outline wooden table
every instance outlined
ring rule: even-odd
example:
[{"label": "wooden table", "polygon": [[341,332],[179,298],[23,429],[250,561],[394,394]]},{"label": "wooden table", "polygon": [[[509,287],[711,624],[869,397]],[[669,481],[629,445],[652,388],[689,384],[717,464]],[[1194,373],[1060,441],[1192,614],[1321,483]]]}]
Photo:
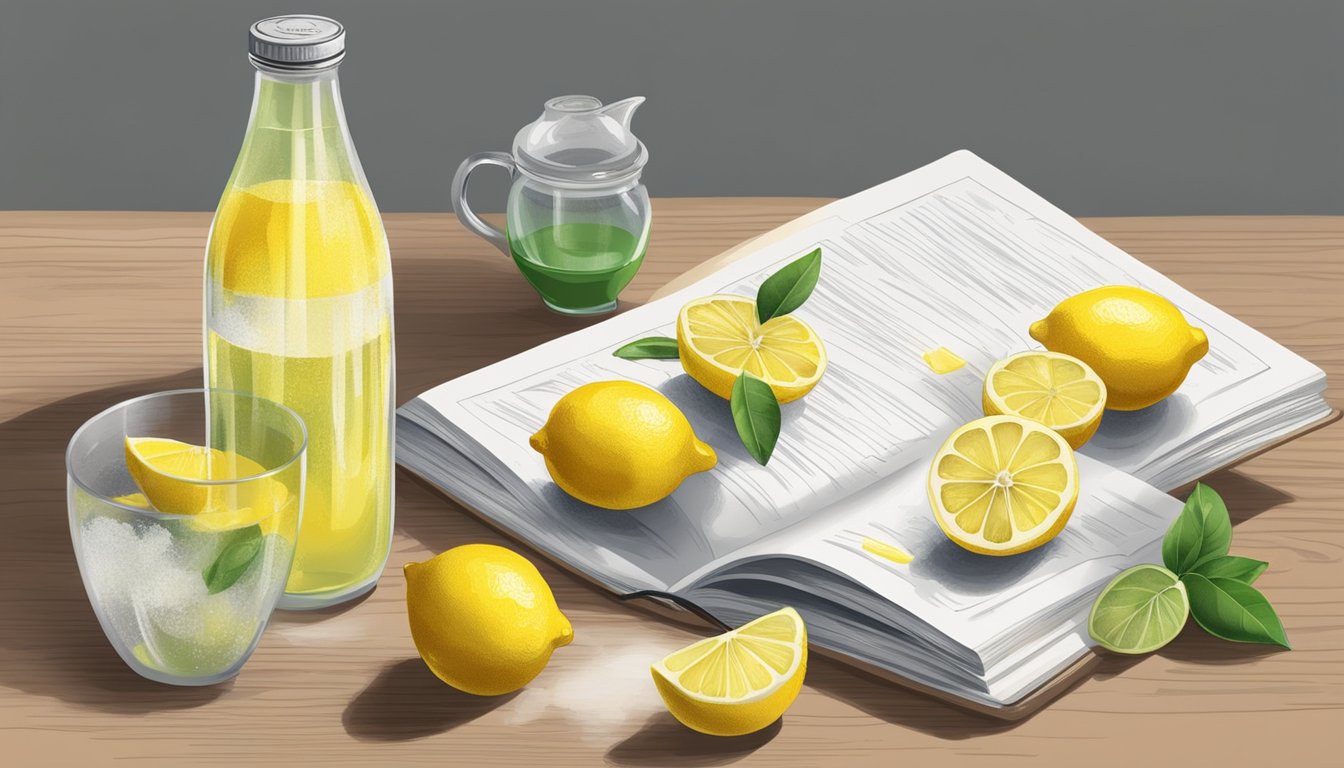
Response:
[{"label": "wooden table", "polygon": [[[757,765],[878,764],[1169,765],[1179,758],[1211,766],[1334,764],[1344,717],[1344,424],[1333,425],[1210,480],[1230,503],[1237,552],[1272,563],[1259,583],[1279,610],[1295,649],[1289,652],[1222,643],[1191,630],[1157,654],[1138,659],[1108,657],[1098,673],[1031,719],[1011,725],[974,715],[819,659],[812,665],[803,694],[781,723],[753,736],[718,740],[684,730],[663,711],[646,673],[649,662],[697,637],[695,632],[624,607],[546,563],[541,566],[576,629],[576,639],[525,692],[497,699],[475,699],[440,685],[417,658],[404,616],[402,564],[469,541],[503,542],[501,537],[401,474],[392,558],[375,593],[355,605],[312,614],[278,613],[254,657],[235,681],[207,688],[174,688],[146,682],[125,668],[105,641],[84,595],[67,534],[62,452],[71,433],[94,412],[133,395],[200,383],[201,261],[208,213],[0,213],[0,596],[0,765],[86,765],[121,760],[142,764],[497,765]],[[1101,234],[1324,368],[1337,383],[1344,370],[1344,218],[1097,218],[1085,222]],[[387,216],[396,280],[399,399],[586,324],[546,312],[509,262],[442,213]],[[624,298],[637,303],[670,278],[745,238],[765,231],[825,202],[813,199],[661,199],[648,260]],[[1344,407],[1337,384],[1330,401]]]}]

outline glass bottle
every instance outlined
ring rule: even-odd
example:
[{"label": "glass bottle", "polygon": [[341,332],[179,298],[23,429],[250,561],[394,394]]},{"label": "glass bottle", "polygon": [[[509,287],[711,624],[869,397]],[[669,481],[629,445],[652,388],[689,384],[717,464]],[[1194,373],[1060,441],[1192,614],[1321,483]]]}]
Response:
[{"label": "glass bottle", "polygon": [[205,271],[205,375],[209,387],[248,392],[286,404],[301,415],[308,430],[308,481],[294,563],[279,607],[306,609],[344,602],[373,588],[389,555],[393,509],[394,356],[391,267],[383,225],[348,132],[338,87],[337,66],[344,55],[344,28],[336,21],[318,16],[292,15],[261,20],[251,27],[249,54],[256,71],[254,100],[244,142],[210,230]]}]

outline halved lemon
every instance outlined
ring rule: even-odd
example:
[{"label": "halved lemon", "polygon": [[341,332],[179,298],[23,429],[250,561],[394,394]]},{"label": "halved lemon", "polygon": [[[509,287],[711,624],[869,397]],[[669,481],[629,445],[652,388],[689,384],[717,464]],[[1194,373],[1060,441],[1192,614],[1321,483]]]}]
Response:
[{"label": "halved lemon", "polygon": [[1041,423],[1058,432],[1074,450],[1086,443],[1096,431],[1102,419],[1107,394],[1104,382],[1086,363],[1069,355],[1046,351],[1027,351],[1010,356],[995,363],[986,374],[982,396],[985,415],[1016,415]]},{"label": "halved lemon", "polygon": [[1039,423],[1018,416],[1000,415],[973,420],[954,431],[933,458],[928,481],[928,493],[934,516],[947,536],[965,549],[986,555],[1009,555],[1028,551],[1049,542],[1064,528],[1076,504],[1078,492],[1078,470],[1073,450],[1059,434]]},{"label": "halved lemon", "polygon": [[[284,511],[294,500],[284,484],[269,477],[236,484],[207,485],[196,481],[238,480],[264,474],[264,468],[253,460],[234,452],[194,445],[171,439],[127,436],[125,440],[125,453],[128,471],[150,506],[160,512],[193,516],[192,525],[202,531],[224,531],[259,523],[264,534],[279,530]],[[133,494],[121,498],[130,501]]]},{"label": "halved lemon", "polygon": [[651,667],[653,679],[668,709],[675,718],[691,729],[711,735],[732,736],[755,732],[778,720],[797,697],[805,677],[807,662],[807,642],[805,625],[795,610],[786,607],[724,634],[700,641],[669,655]]},{"label": "halved lemon", "polygon": [[790,315],[773,318],[763,324],[758,321],[755,301],[745,297],[730,295],[713,295],[688,302],[680,311],[677,326],[678,355],[686,372],[702,385],[724,399],[730,399],[734,382],[744,370],[767,382],[780,403],[787,403],[806,395],[821,379],[827,364],[826,351],[818,335],[804,322]]}]

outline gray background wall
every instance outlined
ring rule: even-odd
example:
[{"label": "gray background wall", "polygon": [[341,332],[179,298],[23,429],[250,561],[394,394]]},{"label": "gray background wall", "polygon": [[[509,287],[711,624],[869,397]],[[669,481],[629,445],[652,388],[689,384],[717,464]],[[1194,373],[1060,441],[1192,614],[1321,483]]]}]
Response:
[{"label": "gray background wall", "polygon": [[[609,100],[637,94],[649,97],[635,124],[652,155],[645,179],[654,195],[846,195],[960,148],[969,147],[1076,215],[1344,213],[1344,1],[1338,0],[765,0],[371,1],[0,0],[0,209],[213,209],[241,141],[252,85],[244,39],[251,20],[292,10],[334,15],[348,27],[348,56],[341,73],[347,112],[364,165],[383,210],[446,210],[452,169],[470,151],[504,148],[549,96],[581,91]],[[497,180],[472,186],[480,209],[499,210],[505,185]]]}]

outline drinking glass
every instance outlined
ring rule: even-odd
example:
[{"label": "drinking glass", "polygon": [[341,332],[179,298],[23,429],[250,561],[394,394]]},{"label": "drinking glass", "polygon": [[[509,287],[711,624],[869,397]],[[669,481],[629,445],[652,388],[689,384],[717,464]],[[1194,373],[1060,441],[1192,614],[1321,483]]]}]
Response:
[{"label": "drinking glass", "polygon": [[125,663],[144,678],[175,685],[209,685],[235,676],[254,649],[287,581],[301,515],[305,479],[306,429],[298,414],[281,405],[249,394],[219,390],[189,389],[157,393],[125,401],[91,418],[72,437],[66,454],[69,519],[72,540],[85,590],[106,636]]}]

